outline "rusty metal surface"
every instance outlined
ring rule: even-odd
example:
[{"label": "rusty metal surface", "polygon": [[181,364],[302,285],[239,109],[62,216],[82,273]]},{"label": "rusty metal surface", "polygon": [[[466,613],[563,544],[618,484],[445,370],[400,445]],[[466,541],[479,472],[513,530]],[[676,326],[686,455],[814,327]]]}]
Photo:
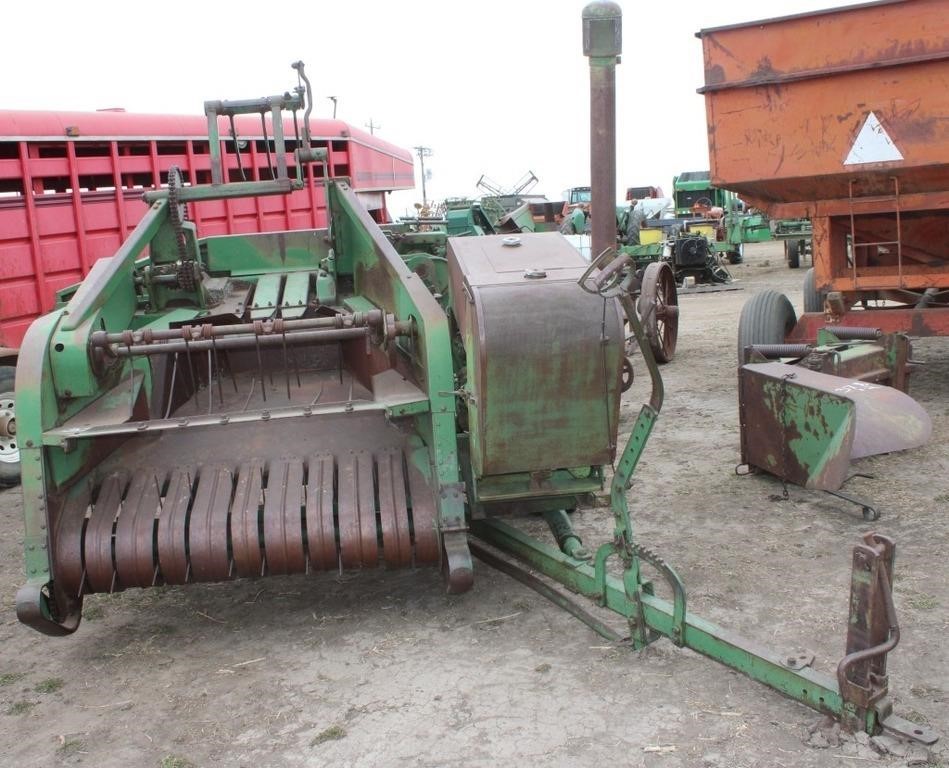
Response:
[{"label": "rusty metal surface", "polygon": [[[944,86],[949,70],[949,17],[943,0],[919,0],[878,6],[852,8],[701,31],[705,63],[705,89],[713,183],[763,203],[846,198],[848,181],[857,171],[882,177],[898,172],[904,194],[947,189],[949,126],[943,118],[949,111],[949,92]],[[872,112],[903,158],[845,166],[844,162]]]},{"label": "rusty metal surface", "polygon": [[591,60],[590,75],[590,92],[591,98],[590,115],[591,183],[591,247],[593,258],[608,249],[616,249],[616,227],[613,213],[616,194],[616,108],[615,104],[616,76],[615,65],[594,64]]},{"label": "rusty metal surface", "polygon": [[405,435],[378,413],[354,413],[317,419],[217,426],[166,435],[132,439],[90,478],[92,493],[79,488],[61,512],[55,529],[56,581],[72,595],[162,584],[179,584],[334,569],[437,564],[442,558],[434,495],[421,472],[406,460]]},{"label": "rusty metal surface", "polygon": [[306,490],[306,507],[305,514],[307,533],[307,546],[310,568],[317,570],[326,570],[336,567],[337,563],[334,517],[334,496],[333,483],[335,462],[333,455],[315,455],[308,459],[308,480]]},{"label": "rusty metal surface", "polygon": [[240,465],[231,514],[231,529],[234,569],[238,577],[255,577],[263,574],[263,557],[260,549],[259,540],[258,510],[262,500],[262,485],[263,463],[259,460],[253,460]]},{"label": "rusty metal surface", "polygon": [[82,546],[84,530],[91,497],[91,491],[88,484],[83,483],[73,495],[66,502],[53,528],[54,580],[66,593],[75,598],[82,594],[85,580],[84,575]]},{"label": "rusty metal surface", "polygon": [[[855,308],[840,316],[839,320],[842,325],[866,325],[878,328],[887,333],[903,332],[913,336],[921,337],[949,335],[949,308],[938,307],[923,309],[895,308],[885,309],[867,309]],[[818,329],[826,327],[833,330],[824,313],[804,313],[798,319],[797,324],[787,338],[788,342],[813,342],[816,338]]]},{"label": "rusty metal surface", "polygon": [[263,513],[263,527],[267,573],[274,575],[306,572],[305,538],[303,528],[303,483],[304,469],[302,459],[295,457],[290,459],[279,459],[270,461]]},{"label": "rusty metal surface", "polygon": [[[230,569],[230,560],[228,552],[228,519],[234,477],[228,468],[210,466],[201,474],[192,507],[189,525],[189,558],[192,568],[193,581],[216,581],[228,578]],[[133,560],[141,556],[135,551],[132,556]],[[124,551],[117,544],[116,551]]]},{"label": "rusty metal surface", "polygon": [[108,477],[99,488],[97,497],[87,524],[83,542],[84,560],[89,589],[93,592],[103,592],[112,591],[114,572],[112,556],[112,543],[113,527],[121,507],[123,491],[128,479],[122,474],[117,474]]},{"label": "rusty metal surface", "polygon": [[841,693],[845,700],[861,708],[866,708],[887,694],[887,653],[898,645],[900,632],[892,596],[893,566],[895,546],[891,538],[869,531],[864,537],[864,542],[855,546],[853,551],[850,609],[845,656],[838,664],[837,675]]},{"label": "rusty metal surface", "polygon": [[917,447],[928,441],[931,431],[931,421],[920,405],[905,393],[890,387],[823,374],[803,367],[770,362],[745,365],[739,371],[740,410],[742,461],[807,488],[837,490],[847,477],[850,459]]},{"label": "rusty metal surface", "polygon": [[117,520],[115,532],[115,550],[130,554],[116,562],[116,574],[118,583],[123,587],[145,587],[154,585],[157,571],[157,564],[154,558],[154,530],[157,514],[161,506],[162,491],[158,477],[152,472],[136,472],[125,497],[123,512]]},{"label": "rusty metal surface", "polygon": [[[576,282],[589,266],[559,233],[519,234],[519,245],[506,245],[501,237],[449,238],[448,258],[454,296],[465,297],[454,304],[461,333],[468,340],[468,388],[473,396],[467,403],[472,430],[471,459],[477,476],[609,463],[615,452],[624,336],[618,303],[585,292]],[[546,277],[528,277],[525,271],[529,266]]]},{"label": "rusty metal surface", "polygon": [[383,545],[383,555],[386,565],[390,567],[404,567],[411,564],[412,552],[408,513],[408,499],[402,453],[396,450],[388,450],[377,454],[378,489],[380,514],[380,523]]}]

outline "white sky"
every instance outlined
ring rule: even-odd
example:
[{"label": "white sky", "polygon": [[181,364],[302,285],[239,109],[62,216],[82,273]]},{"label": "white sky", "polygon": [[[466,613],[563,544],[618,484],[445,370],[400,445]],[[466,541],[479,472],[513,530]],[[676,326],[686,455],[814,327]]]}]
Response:
[{"label": "white sky", "polygon": [[[201,114],[203,100],[249,98],[282,92],[297,83],[289,63],[302,58],[315,91],[315,116],[332,116],[331,95],[338,97],[338,117],[362,129],[371,118],[378,126],[377,135],[401,147],[431,146],[429,199],[477,194],[476,183],[482,173],[502,185],[512,185],[530,169],[541,179],[534,191],[555,199],[565,187],[589,184],[588,65],[581,48],[581,2],[558,0],[440,0],[319,0],[299,3],[164,1],[150,6],[112,0],[12,0],[4,4],[5,43],[0,49],[0,109],[88,110],[120,106],[130,111]],[[708,168],[704,100],[695,90],[703,84],[701,42],[693,35],[698,29],[847,4],[839,0],[773,0],[755,5],[743,0],[687,0],[669,1],[623,0],[623,59],[617,70],[617,196],[621,200],[627,185],[658,185],[670,194],[673,174]],[[389,207],[397,216],[422,197],[419,181],[416,192],[395,195]]]}]

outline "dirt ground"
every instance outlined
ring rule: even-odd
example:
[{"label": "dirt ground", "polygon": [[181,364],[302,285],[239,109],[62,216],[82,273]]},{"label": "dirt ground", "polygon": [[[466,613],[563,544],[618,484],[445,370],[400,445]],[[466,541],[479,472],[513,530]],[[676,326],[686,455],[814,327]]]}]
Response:
[{"label": "dirt ground", "polygon": [[[87,598],[84,622],[71,638],[46,638],[16,622],[14,592],[22,582],[21,495],[15,488],[0,495],[0,766],[376,766],[609,765],[636,766],[846,766],[864,763],[949,765],[948,748],[882,756],[863,743],[808,733],[818,715],[760,685],[663,639],[641,652],[611,646],[540,596],[478,562],[474,589],[464,596],[446,597],[436,571],[365,572],[150,590]],[[733,270],[743,290],[682,297],[678,355],[663,371],[667,399],[629,495],[638,537],[676,566],[687,587],[691,611],[782,652],[807,646],[817,654],[816,668],[831,674],[843,653],[851,548],[868,528],[856,507],[793,486],[786,501],[774,479],[736,476],[739,448],[735,367],[737,321],[742,303],[758,288],[785,290],[800,311],[803,270],[785,269],[780,249],[771,244],[747,249],[746,263]],[[930,445],[908,453],[863,459],[854,467],[873,476],[847,486],[879,507],[883,517],[872,526],[898,542],[895,591],[902,628],[901,646],[890,657],[891,693],[900,714],[948,731],[949,661],[943,641],[949,626],[949,542],[944,516],[949,494],[949,344],[944,340],[921,340],[914,356],[928,363],[913,379],[912,392],[933,417]],[[607,538],[612,528],[608,509],[578,513],[578,527],[589,545]],[[642,363],[622,410],[629,428],[647,391]]]}]

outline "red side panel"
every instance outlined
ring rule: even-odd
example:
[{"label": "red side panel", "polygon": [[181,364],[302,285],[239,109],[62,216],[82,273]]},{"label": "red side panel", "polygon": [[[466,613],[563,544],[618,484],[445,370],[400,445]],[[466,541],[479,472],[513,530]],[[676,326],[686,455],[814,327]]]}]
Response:
[{"label": "red side panel", "polygon": [[[118,112],[73,113],[0,111],[0,346],[18,347],[32,319],[53,308],[56,291],[79,281],[98,258],[112,256],[146,211],[142,192],[166,184],[169,167],[180,166],[188,184],[210,183],[210,159],[206,120],[200,116],[147,115]],[[307,188],[282,197],[213,201],[189,205],[189,214],[202,236],[325,227],[326,207],[320,166],[313,166]],[[355,190],[367,192],[383,192],[415,186],[411,153],[333,119],[310,121],[314,146],[327,148],[329,176],[348,179]],[[276,159],[268,153],[260,118],[242,115],[234,122],[241,148],[240,163],[230,138],[230,124],[222,118],[219,125],[226,177],[231,181],[269,179]],[[283,126],[290,150],[297,130],[289,117]],[[378,196],[382,207],[373,213],[379,221],[389,220],[382,195]],[[287,162],[292,176],[295,172],[293,153],[288,151]],[[265,129],[271,134],[269,117]]]}]

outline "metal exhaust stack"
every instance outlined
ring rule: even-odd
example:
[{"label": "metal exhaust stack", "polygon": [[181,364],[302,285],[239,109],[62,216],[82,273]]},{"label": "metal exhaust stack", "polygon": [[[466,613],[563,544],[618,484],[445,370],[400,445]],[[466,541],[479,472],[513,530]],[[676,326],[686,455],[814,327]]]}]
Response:
[{"label": "metal exhaust stack", "polygon": [[605,250],[615,247],[616,239],[614,206],[616,193],[616,151],[615,68],[620,59],[622,43],[622,10],[616,2],[599,1],[589,3],[583,10],[583,53],[589,58],[591,102],[590,118],[591,162],[591,252],[594,259]]}]

